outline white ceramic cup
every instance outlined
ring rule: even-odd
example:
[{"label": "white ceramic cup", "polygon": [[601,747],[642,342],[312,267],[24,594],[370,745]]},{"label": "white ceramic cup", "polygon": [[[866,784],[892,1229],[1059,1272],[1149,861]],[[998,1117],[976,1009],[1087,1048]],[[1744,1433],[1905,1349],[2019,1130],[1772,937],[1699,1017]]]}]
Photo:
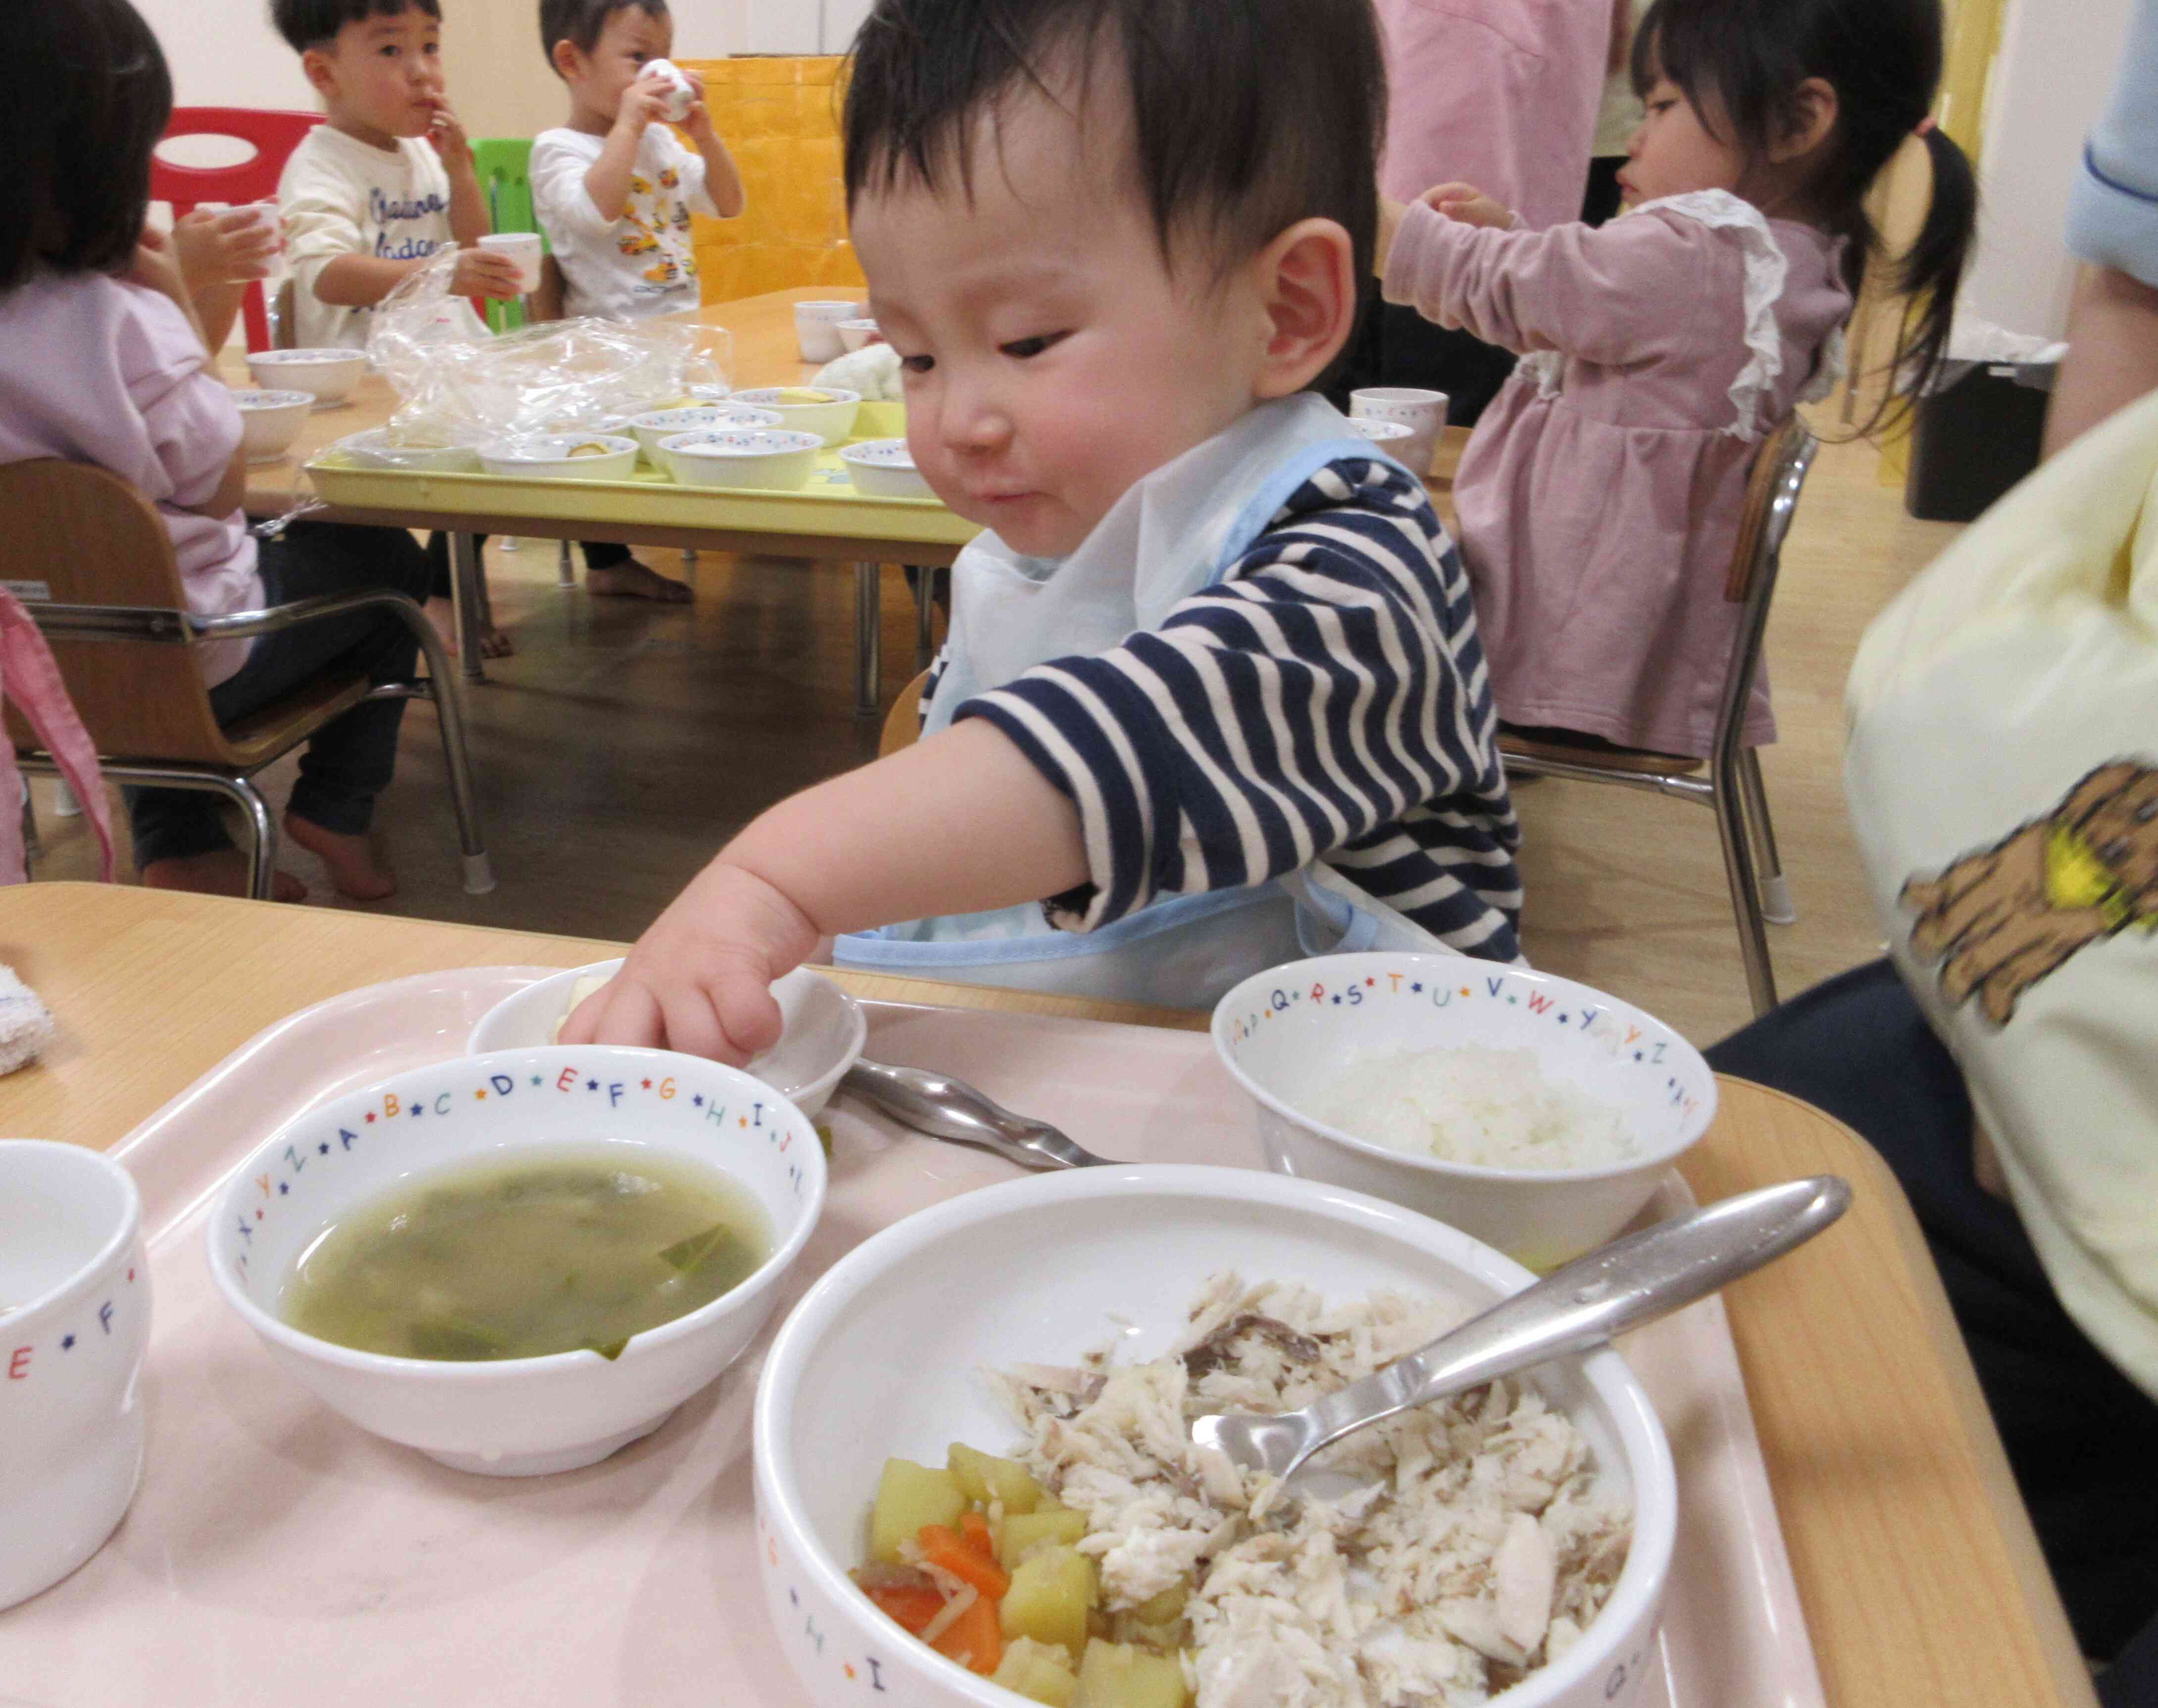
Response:
[{"label": "white ceramic cup", "polygon": [[804,362],[825,363],[837,359],[846,350],[839,329],[840,323],[861,317],[861,306],[854,301],[806,301],[795,304],[794,313],[800,356]]},{"label": "white ceramic cup", "polygon": [[663,59],[649,61],[640,76],[640,80],[656,79],[665,85],[669,92],[669,100],[664,116],[668,123],[679,124],[686,120],[697,99],[696,91],[685,74],[671,61]]},{"label": "white ceramic cup", "polygon": [[541,283],[544,249],[542,239],[538,234],[509,233],[483,236],[478,240],[479,247],[510,258],[519,266],[519,291],[528,295],[538,290]]},{"label": "white ceramic cup", "polygon": [[1360,390],[1351,393],[1350,414],[1355,417],[1402,423],[1412,427],[1412,436],[1395,448],[1400,461],[1421,477],[1429,474],[1438,436],[1446,425],[1449,400],[1443,392],[1412,388],[1384,387]]},{"label": "white ceramic cup", "polygon": [[64,1578],[93,1556],[116,1527],[132,1499],[142,1464],[145,1421],[137,1385],[150,1322],[150,1283],[140,1235],[140,1195],[126,1171],[102,1155],[75,1146],[26,1140],[0,1140],[0,1610],[27,1599]]}]

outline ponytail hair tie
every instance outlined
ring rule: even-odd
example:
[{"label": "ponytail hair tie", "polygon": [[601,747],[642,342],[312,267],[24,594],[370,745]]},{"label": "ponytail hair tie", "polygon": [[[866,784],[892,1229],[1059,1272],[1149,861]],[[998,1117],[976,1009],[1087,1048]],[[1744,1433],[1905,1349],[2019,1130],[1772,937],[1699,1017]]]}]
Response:
[{"label": "ponytail hair tie", "polygon": [[1929,112],[1914,126],[1911,134],[1918,138],[1924,138],[1932,133],[1936,127],[1934,116]]}]

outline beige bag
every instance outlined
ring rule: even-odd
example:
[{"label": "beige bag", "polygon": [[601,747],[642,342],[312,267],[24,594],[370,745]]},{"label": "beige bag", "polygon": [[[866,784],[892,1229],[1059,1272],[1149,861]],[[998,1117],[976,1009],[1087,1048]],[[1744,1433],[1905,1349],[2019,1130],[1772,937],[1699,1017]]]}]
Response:
[{"label": "beige bag", "polygon": [[2083,1329],[2145,1391],[2158,1399],[2158,395],[2097,429],[2009,493],[1895,600],[1863,637],[1847,689],[1846,790],[1875,900],[1899,971],[1965,1074],[1982,1132],[1995,1143],[2010,1192],[2062,1304]]}]

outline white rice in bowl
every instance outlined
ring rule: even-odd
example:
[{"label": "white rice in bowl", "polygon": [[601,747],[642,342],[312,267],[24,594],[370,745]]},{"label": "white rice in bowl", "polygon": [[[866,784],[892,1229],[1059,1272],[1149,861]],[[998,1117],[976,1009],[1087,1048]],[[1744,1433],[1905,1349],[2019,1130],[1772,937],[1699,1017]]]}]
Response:
[{"label": "white rice in bowl", "polygon": [[1570,1084],[1546,1076],[1533,1049],[1470,1045],[1374,1055],[1357,1059],[1319,1090],[1305,1110],[1309,1116],[1362,1140],[1407,1153],[1495,1169],[1562,1170],[1619,1165],[1639,1154],[1639,1143],[1620,1112]]},{"label": "white rice in bowl", "polygon": [[1564,1653],[1599,1612],[1619,1576],[1632,1538],[1629,1503],[1603,1488],[1586,1440],[1530,1383],[1501,1380],[1384,1422],[1342,1442],[1314,1462],[1333,1478],[1298,1483],[1288,1500],[1274,1480],[1190,1442],[1189,1419],[1210,1411],[1294,1410],[1426,1344],[1463,1318],[1458,1306],[1390,1293],[1331,1306],[1309,1288],[1212,1277],[1168,1356],[1118,1369],[1100,1351],[1073,1368],[1025,1366],[990,1376],[1030,1437],[1020,1456],[1038,1483],[1088,1520],[1080,1550],[1097,1558],[1102,1603],[1113,1623],[1180,1582],[1190,1586],[1178,1644],[1200,1708],[1464,1708],[1481,1703]]}]

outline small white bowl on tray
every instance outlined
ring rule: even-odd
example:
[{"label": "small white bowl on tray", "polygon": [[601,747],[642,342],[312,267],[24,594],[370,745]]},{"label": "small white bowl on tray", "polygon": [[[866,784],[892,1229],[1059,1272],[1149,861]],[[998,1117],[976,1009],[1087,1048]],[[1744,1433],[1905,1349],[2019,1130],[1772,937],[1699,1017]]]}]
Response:
[{"label": "small white bowl on tray", "polygon": [[[1614,1236],[1650,1200],[1674,1160],[1704,1133],[1717,1107],[1714,1076],[1697,1051],[1670,1028],[1636,1007],[1569,979],[1460,957],[1397,952],[1324,956],[1272,968],[1232,988],[1216,1007],[1211,1028],[1216,1056],[1252,1101],[1259,1135],[1271,1168],[1386,1198],[1463,1230],[1534,1269],[1547,1270]],[[1358,1137],[1305,1112],[1359,1063],[1376,1057],[1469,1046],[1533,1051],[1536,1071],[1618,1112],[1635,1148],[1620,1162],[1575,1168],[1491,1168],[1394,1148]]]},{"label": "small white bowl on tray", "polygon": [[814,432],[770,427],[697,430],[662,439],[658,448],[661,465],[677,483],[684,486],[791,491],[806,487],[823,443]]},{"label": "small white bowl on tray", "polygon": [[[818,1221],[827,1179],[822,1146],[808,1117],[762,1081],[713,1062],[663,1051],[584,1046],[498,1051],[418,1067],[319,1104],[280,1127],[225,1179],[208,1226],[209,1260],[216,1286],[280,1366],[352,1423],[460,1469],[501,1477],[544,1474],[591,1464],[658,1427],[677,1406],[713,1380],[748,1348],[777,1304],[782,1281]],[[761,1209],[773,1239],[770,1256],[741,1283],[690,1313],[632,1336],[612,1360],[591,1350],[483,1361],[431,1360],[368,1353],[317,1338],[287,1323],[281,1309],[297,1263],[332,1225],[410,1177],[459,1164],[513,1159],[520,1150],[615,1143],[720,1171]]]},{"label": "small white bowl on tray", "polygon": [[858,491],[865,496],[885,498],[932,498],[935,496],[926,478],[920,473],[904,438],[867,440],[843,446],[839,454]]},{"label": "small white bowl on tray", "polygon": [[367,359],[364,352],[339,348],[319,348],[256,351],[247,357],[249,369],[257,385],[266,390],[304,390],[313,396],[320,408],[343,403],[366,372]]},{"label": "small white bowl on tray", "polygon": [[[1217,1270],[1306,1285],[1344,1303],[1385,1287],[1484,1307],[1529,1283],[1528,1272],[1465,1235],[1399,1206],[1320,1184],[1231,1168],[1109,1166],[988,1186],[925,1210],[875,1235],[839,1261],[805,1295],[782,1326],[767,1355],[756,1396],[752,1453],[760,1542],[756,1558],[779,1643],[817,1708],[857,1708],[868,1682],[891,1708],[1017,1708],[1022,1700],[902,1633],[848,1576],[865,1557],[865,1515],[887,1456],[941,1464],[953,1441],[994,1453],[1010,1452],[1020,1431],[995,1402],[980,1373],[1024,1363],[1069,1364],[1109,1343],[1120,1365],[1162,1355],[1205,1280]],[[1529,1380],[1582,1431],[1606,1486],[1630,1494],[1634,1515],[1629,1554],[1604,1606],[1570,1649],[1505,1693],[1507,1708],[1603,1708],[1654,1662],[1654,1642],[1675,1546],[1678,1492],[1670,1447],[1645,1392],[1618,1355],[1608,1349],[1542,1366]]]},{"label": "small white bowl on tray", "polygon": [[[478,447],[481,465],[490,474],[533,478],[622,481],[631,477],[640,452],[637,440],[610,433],[543,435],[499,441]],[[601,447],[596,452],[576,452],[591,446]]]},{"label": "small white bowl on tray", "polygon": [[[852,435],[862,400],[860,392],[833,386],[810,385],[751,389],[734,392],[729,402],[778,411],[788,429],[813,433],[827,446],[839,445]],[[819,401],[790,401],[786,394],[806,391],[822,394]]]},{"label": "small white bowl on tray", "polygon": [[377,428],[348,436],[328,448],[364,467],[420,472],[478,472],[482,465],[478,450],[468,445],[440,446],[405,445],[395,441],[389,429]]},{"label": "small white bowl on tray", "polygon": [[280,461],[303,430],[317,400],[312,393],[297,390],[236,390],[233,395],[242,419],[242,448],[250,463],[267,463]]},{"label": "small white bowl on tray", "polygon": [[[844,1073],[860,1058],[866,1037],[866,1021],[860,1004],[829,979],[807,968],[795,969],[772,983],[772,993],[782,1009],[782,1031],[779,1042],[750,1062],[744,1071],[773,1088],[806,1115],[821,1112]],[[535,983],[493,1006],[475,1024],[467,1046],[472,1054],[551,1045],[571,1005],[576,983],[585,978],[611,979],[624,963],[620,957],[566,971]]]},{"label": "small white bowl on tray", "polygon": [[647,462],[655,468],[665,469],[658,446],[664,438],[703,431],[782,426],[782,417],[775,410],[718,402],[658,410],[629,418],[627,427],[643,449]]}]

